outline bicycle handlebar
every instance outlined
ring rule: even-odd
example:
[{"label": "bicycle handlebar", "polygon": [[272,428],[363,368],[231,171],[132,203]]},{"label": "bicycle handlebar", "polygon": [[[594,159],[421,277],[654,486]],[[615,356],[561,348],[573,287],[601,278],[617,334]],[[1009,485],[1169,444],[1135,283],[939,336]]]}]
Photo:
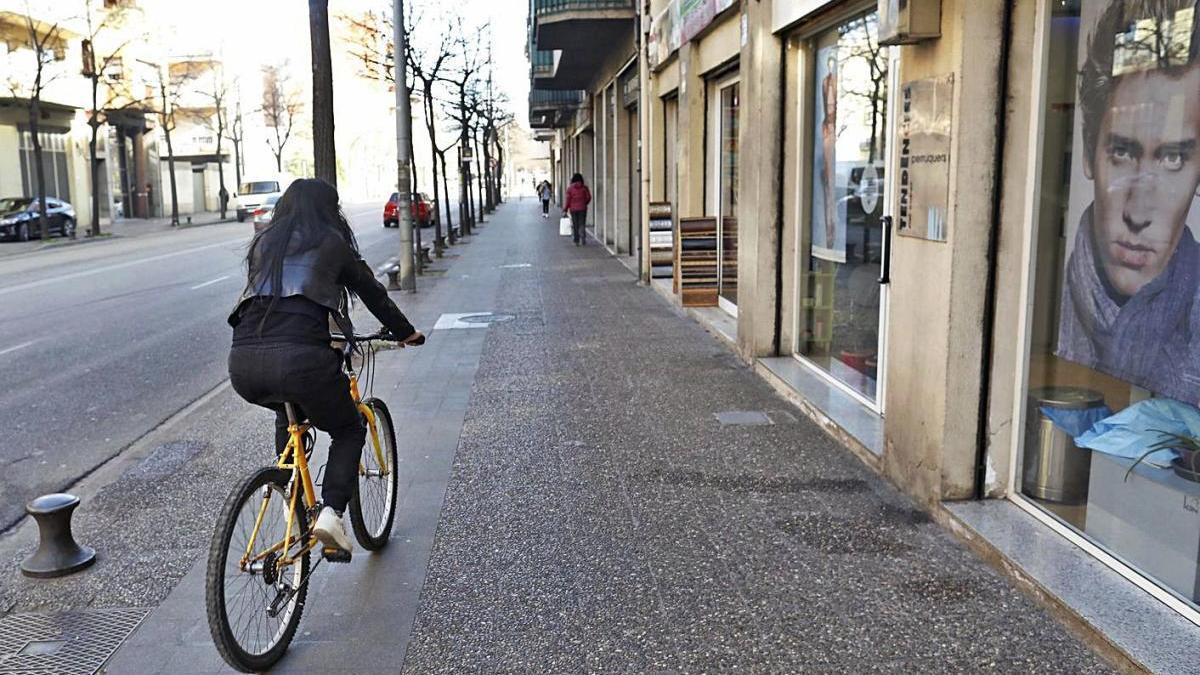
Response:
[{"label": "bicycle handlebar", "polygon": [[[426,336],[422,335],[419,339],[411,342],[404,342],[403,340],[395,338],[389,331],[383,329],[369,334],[356,334],[351,337],[356,342],[387,341],[399,343],[405,346],[419,346],[424,344],[426,340]],[[342,333],[335,332],[331,334],[332,339],[340,341],[346,341],[346,336]]]}]

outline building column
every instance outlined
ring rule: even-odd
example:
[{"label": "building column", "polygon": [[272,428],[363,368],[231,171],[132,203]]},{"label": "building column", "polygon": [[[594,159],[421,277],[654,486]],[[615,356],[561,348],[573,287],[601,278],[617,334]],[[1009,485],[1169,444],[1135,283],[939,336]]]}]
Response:
[{"label": "building column", "polygon": [[629,208],[630,190],[629,151],[629,142],[630,130],[627,121],[628,114],[623,104],[623,93],[617,78],[613,86],[613,124],[614,128],[613,141],[613,210],[612,227],[614,248],[618,254],[626,254],[630,252],[629,221],[632,215]]},{"label": "building column", "polygon": [[740,59],[739,161],[738,232],[738,349],[745,359],[771,355],[775,353],[776,279],[782,217],[780,202],[784,136],[782,113],[783,88],[779,86],[783,64],[783,44],[771,33],[772,0],[743,4],[743,23],[748,33],[742,44]]},{"label": "building column", "polygon": [[705,82],[698,72],[697,53],[691,42],[680,46],[678,54],[680,72],[677,151],[678,183],[678,217],[696,217],[705,215],[704,192],[705,168],[705,132],[707,121],[705,117]]},{"label": "building column", "polygon": [[146,149],[144,141],[145,131],[138,129],[131,134],[132,142],[133,174],[133,216],[139,218],[150,218],[149,193],[147,187],[148,181],[146,169],[147,162]]}]

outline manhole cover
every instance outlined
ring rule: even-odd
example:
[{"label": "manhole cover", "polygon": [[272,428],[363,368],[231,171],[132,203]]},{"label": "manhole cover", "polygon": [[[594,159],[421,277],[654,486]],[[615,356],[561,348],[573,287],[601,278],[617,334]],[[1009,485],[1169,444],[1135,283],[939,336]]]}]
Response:
[{"label": "manhole cover", "polygon": [[463,316],[459,318],[460,322],[475,324],[485,324],[505,322],[513,319],[513,315],[499,314],[492,314],[480,314]]},{"label": "manhole cover", "polygon": [[139,609],[110,609],[54,614],[15,614],[0,618],[0,674],[43,675],[91,675],[97,672],[122,643],[136,628],[149,612]]},{"label": "manhole cover", "polygon": [[715,416],[722,426],[739,425],[751,426],[768,425],[772,425],[773,421],[763,412],[759,411],[727,411],[715,413]]}]

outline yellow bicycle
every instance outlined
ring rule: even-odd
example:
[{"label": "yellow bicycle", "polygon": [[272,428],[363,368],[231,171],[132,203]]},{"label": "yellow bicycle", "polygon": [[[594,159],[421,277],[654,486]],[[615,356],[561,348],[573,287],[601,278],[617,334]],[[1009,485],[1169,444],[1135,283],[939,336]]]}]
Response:
[{"label": "yellow bicycle", "polygon": [[[321,547],[310,528],[319,508],[309,463],[316,436],[309,422],[297,419],[294,405],[285,403],[290,439],[274,466],[264,467],[237,485],[224,504],[211,542],[206,576],[206,606],[210,630],[218,651],[229,665],[246,673],[270,668],[284,655],[297,630],[305,602],[309,576],[322,561],[350,562],[350,552]],[[368,444],[361,455],[356,492],[348,506],[352,528],[361,547],[372,552],[387,545],[395,515],[397,500],[397,452],[392,419],[382,399],[361,396],[353,361],[354,349],[344,348],[344,366],[350,382],[350,392],[368,427]],[[374,360],[374,342],[391,339],[382,333],[354,336],[354,342],[365,346],[363,370],[369,392]],[[310,567],[310,552],[319,548],[322,556]],[[411,345],[423,344],[423,337]]]}]

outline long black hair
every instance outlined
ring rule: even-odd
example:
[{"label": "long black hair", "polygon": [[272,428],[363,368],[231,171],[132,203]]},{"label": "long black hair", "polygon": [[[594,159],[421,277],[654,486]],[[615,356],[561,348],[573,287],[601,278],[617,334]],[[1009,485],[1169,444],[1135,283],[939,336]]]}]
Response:
[{"label": "long black hair", "polygon": [[[287,256],[296,255],[319,245],[332,234],[340,236],[353,251],[358,252],[356,239],[339,205],[339,197],[335,187],[322,179],[298,179],[291,184],[276,203],[269,224],[257,233],[250,242],[246,258],[248,273],[247,288],[254,291],[270,289],[271,300],[263,317],[264,321],[279,299],[284,260]],[[343,288],[342,293],[343,312],[347,309],[351,298],[349,292]]]}]

